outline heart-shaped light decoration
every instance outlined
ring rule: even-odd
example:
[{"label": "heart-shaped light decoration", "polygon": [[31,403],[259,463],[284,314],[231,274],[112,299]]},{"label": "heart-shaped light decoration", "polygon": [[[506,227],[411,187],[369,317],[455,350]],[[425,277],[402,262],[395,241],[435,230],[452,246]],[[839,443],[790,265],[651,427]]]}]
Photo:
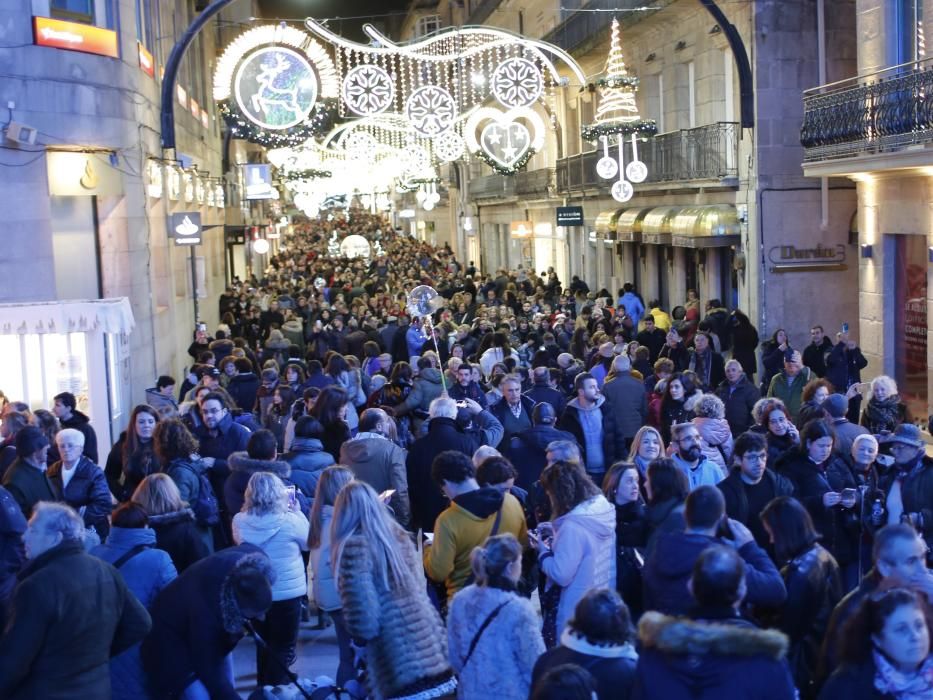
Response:
[{"label": "heart-shaped light decoration", "polygon": [[532,109],[525,107],[514,108],[504,111],[490,107],[476,109],[468,119],[464,131],[466,141],[471,153],[482,152],[492,161],[507,170],[511,170],[525,157],[529,150],[538,151],[544,147],[545,127],[543,119]]}]

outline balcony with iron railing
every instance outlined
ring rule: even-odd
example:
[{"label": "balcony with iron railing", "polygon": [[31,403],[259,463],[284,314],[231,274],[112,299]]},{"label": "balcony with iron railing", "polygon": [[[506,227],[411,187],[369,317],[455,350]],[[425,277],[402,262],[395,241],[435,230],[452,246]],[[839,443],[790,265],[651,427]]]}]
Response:
[{"label": "balcony with iron railing", "polygon": [[804,91],[804,115],[800,140],[805,149],[804,163],[818,163],[855,157],[887,154],[933,143],[933,59],[897,66]]},{"label": "balcony with iron railing", "polygon": [[483,199],[513,199],[516,195],[516,178],[497,174],[493,174],[470,179],[469,190],[470,198],[474,200]]},{"label": "balcony with iron railing", "polygon": [[[739,125],[734,122],[719,122],[709,125],[660,134],[640,144],[638,150],[639,157],[649,169],[646,184],[713,182],[721,186],[736,186],[738,175],[738,147]],[[558,160],[556,172],[557,192],[564,193],[593,189],[608,190],[612,182],[599,178],[596,171],[596,163],[603,154],[599,149]]]}]

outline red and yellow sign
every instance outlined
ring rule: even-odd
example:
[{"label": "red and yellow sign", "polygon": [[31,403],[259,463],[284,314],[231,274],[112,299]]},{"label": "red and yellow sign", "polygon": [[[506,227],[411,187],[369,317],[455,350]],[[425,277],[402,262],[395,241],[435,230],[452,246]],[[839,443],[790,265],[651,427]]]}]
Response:
[{"label": "red and yellow sign", "polygon": [[200,106],[197,101],[193,98],[191,98],[189,106],[190,111],[192,115],[196,120],[200,119],[201,110]]},{"label": "red and yellow sign", "polygon": [[140,68],[148,75],[153,78],[155,74],[155,67],[153,55],[140,43],[138,43],[138,59]]},{"label": "red and yellow sign", "polygon": [[64,21],[42,17],[33,17],[34,23],[34,41],[36,45],[58,48],[100,55],[115,58],[119,57],[117,34],[113,31],[89,25]]}]

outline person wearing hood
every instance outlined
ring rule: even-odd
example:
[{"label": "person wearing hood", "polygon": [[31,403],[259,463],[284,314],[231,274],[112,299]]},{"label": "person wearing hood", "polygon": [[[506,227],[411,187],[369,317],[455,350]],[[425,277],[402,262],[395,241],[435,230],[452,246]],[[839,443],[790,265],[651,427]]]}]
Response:
[{"label": "person wearing hood", "polygon": [[725,408],[725,418],[730,427],[734,439],[751,428],[754,423],[751,412],[755,404],[761,397],[759,388],[749,381],[747,374],[743,370],[742,364],[737,359],[730,359],[724,366],[725,379],[715,388],[715,393],[723,403]]},{"label": "person wearing hood", "polygon": [[557,419],[557,414],[550,403],[542,402],[536,405],[532,411],[532,427],[513,436],[505,447],[504,454],[516,468],[518,474],[515,485],[531,493],[547,463],[548,444],[558,441],[576,442],[574,436],[568,432],[556,429],[554,425]]},{"label": "person wearing hood", "polygon": [[528,534],[522,506],[515,497],[494,487],[480,487],[476,479],[476,471],[470,457],[461,452],[450,450],[442,452],[433,460],[431,470],[432,480],[450,501],[450,506],[438,516],[433,528],[434,536],[433,543],[425,547],[423,559],[426,574],[432,580],[445,583],[448,602],[461,589],[472,583],[471,554],[474,548],[480,546],[491,536],[508,533],[513,534],[523,547],[528,545]]},{"label": "person wearing hood", "polygon": [[596,588],[613,588],[615,581],[615,537],[616,517],[615,508],[602,494],[580,464],[558,460],[546,468],[541,477],[541,483],[550,502],[552,522],[540,522],[536,533],[529,534],[529,541],[538,551],[540,569],[548,578],[541,604],[544,615],[544,639],[549,648],[555,646],[581,598],[590,590]]},{"label": "person wearing hood", "polygon": [[232,339],[228,338],[226,331],[218,330],[213,341],[209,343],[208,349],[214,354],[215,358],[216,366],[220,366],[223,359],[233,354],[235,346]]},{"label": "person wearing hood", "polygon": [[272,603],[263,619],[254,623],[258,634],[267,643],[256,647],[258,686],[277,685],[289,682],[287,670],[296,660],[296,648],[302,600],[308,595],[302,553],[308,549],[309,522],[301,510],[297,499],[291,499],[285,485],[279,477],[268,471],[258,471],[250,476],[246,489],[242,510],[235,515],[232,522],[233,539],[237,544],[248,543],[258,546],[269,557],[275,577],[272,589]]},{"label": "person wearing hood", "polygon": [[228,513],[234,515],[240,512],[244,506],[245,495],[250,478],[257,472],[269,472],[279,477],[288,485],[293,485],[290,479],[291,469],[288,463],[276,459],[276,438],[270,431],[262,429],[251,434],[245,451],[233,453],[229,458],[230,474],[225,481],[223,491],[225,505]]},{"label": "person wearing hood", "polygon": [[218,552],[192,566],[165,587],[156,597],[151,609],[153,628],[141,647],[143,663],[151,682],[154,695],[160,698],[210,698],[214,700],[239,700],[234,678],[232,652],[246,632],[246,625],[263,616],[273,603],[272,588],[275,578],[272,563],[258,546],[242,544]]},{"label": "person wearing hood", "polygon": [[53,414],[58,418],[61,428],[74,428],[84,434],[85,439],[83,453],[91,462],[98,464],[98,446],[96,434],[87,415],[76,409],[77,402],[75,396],[68,392],[62,392],[54,397],[54,403],[52,409]]},{"label": "person wearing hood", "polygon": [[714,545],[705,549],[689,567],[680,598],[695,601],[686,618],[669,616],[660,612],[648,612],[640,620],[638,634],[640,645],[633,696],[634,700],[657,698],[673,700],[795,700],[797,695],[786,659],[788,640],[784,634],[775,630],[761,630],[740,617],[739,611],[747,592],[751,590],[747,565],[736,551],[729,547]]},{"label": "person wearing hood", "polygon": [[230,379],[226,388],[227,392],[240,409],[247,412],[252,411],[256,403],[257,395],[260,385],[260,380],[253,370],[253,364],[246,358],[238,358],[233,362],[236,372]]},{"label": "person wearing hood", "polygon": [[282,460],[288,463],[291,469],[290,479],[302,492],[308,499],[313,499],[319,477],[323,469],[336,463],[334,457],[324,450],[322,440],[324,433],[324,428],[319,421],[311,416],[306,415],[299,417],[295,424],[294,434],[289,451],[282,455]]},{"label": "person wearing hood", "polygon": [[[112,565],[121,572],[128,588],[147,610],[151,607],[156,595],[177,577],[177,572],[168,553],[156,548],[156,532],[148,527],[148,517],[144,508],[137,503],[127,502],[116,509],[112,516],[112,526],[105,542],[93,548],[90,553]],[[113,700],[145,700],[149,697],[138,644],[110,660],[110,675]]]},{"label": "person wearing hood", "polygon": [[558,428],[572,434],[580,446],[586,472],[595,483],[601,484],[609,464],[614,460],[614,421],[605,414],[602,408],[607,400],[600,394],[596,379],[588,371],[577,375],[574,381],[574,388],[577,396],[569,402],[558,424]]},{"label": "person wearing hood", "polygon": [[398,522],[404,527],[408,527],[411,520],[411,513],[406,466],[406,451],[394,443],[389,437],[390,431],[393,427],[392,420],[384,410],[377,408],[366,409],[360,419],[360,432],[353,438],[342,445],[340,455],[340,464],[345,465],[351,470],[356,478],[366,482],[378,493],[393,491],[389,504],[393,511]]},{"label": "person wearing hood", "polygon": [[573,617],[562,634],[559,645],[541,655],[535,664],[532,676],[532,692],[537,688],[542,677],[550,670],[565,664],[571,664],[585,668],[595,677],[598,687],[596,695],[597,700],[629,700],[635,679],[635,672],[638,655],[634,647],[635,633],[628,608],[618,594],[611,590],[597,589],[587,593],[576,606]]},{"label": "person wearing hood", "polygon": [[703,452],[703,445],[701,437],[696,425],[692,423],[680,423],[671,427],[671,446],[674,450],[672,458],[676,465],[682,469],[688,478],[691,491],[702,485],[709,485],[714,486],[726,476],[724,469],[706,456]]},{"label": "person wearing hood", "polygon": [[645,585],[645,608],[669,615],[685,615],[695,602],[686,592],[692,569],[702,553],[712,547],[725,543],[734,549],[744,562],[744,567],[747,571],[747,602],[751,605],[778,607],[786,600],[786,589],[778,571],[766,552],[757,545],[751,532],[746,526],[725,516],[725,503],[722,493],[714,486],[705,485],[697,488],[687,496],[684,512],[685,530],[681,532],[671,532],[661,537],[646,559],[643,573]]}]

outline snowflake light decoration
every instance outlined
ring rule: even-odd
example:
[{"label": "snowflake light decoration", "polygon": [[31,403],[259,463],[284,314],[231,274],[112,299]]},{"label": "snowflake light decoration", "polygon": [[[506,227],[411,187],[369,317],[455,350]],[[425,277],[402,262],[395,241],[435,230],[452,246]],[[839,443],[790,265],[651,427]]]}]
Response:
[{"label": "snowflake light decoration", "polygon": [[436,137],[433,141],[433,150],[436,157],[445,162],[452,162],[457,160],[463,155],[464,149],[464,139],[452,129]]},{"label": "snowflake light decoration", "polygon": [[426,149],[422,146],[417,144],[411,144],[402,152],[401,156],[403,167],[403,172],[415,176],[421,174],[429,168],[431,163],[430,155]]},{"label": "snowflake light decoration", "polygon": [[395,92],[394,83],[387,71],[377,65],[365,64],[356,67],[350,70],[344,79],[342,87],[342,95],[347,108],[356,114],[366,116],[383,112],[393,103]]},{"label": "snowflake light decoration", "polygon": [[529,106],[539,99],[543,91],[543,77],[536,65],[528,59],[513,57],[504,61],[497,66],[492,77],[492,90],[497,100],[505,106],[511,108]]},{"label": "snowflake light decoration", "polygon": [[377,146],[377,142],[373,136],[367,132],[358,130],[350,133],[343,141],[342,145],[350,158],[356,160],[362,160],[367,158]]},{"label": "snowflake light decoration", "polygon": [[457,115],[456,102],[447,90],[439,86],[429,85],[414,90],[406,101],[405,113],[413,129],[420,135],[430,138],[450,129],[454,122]]}]

